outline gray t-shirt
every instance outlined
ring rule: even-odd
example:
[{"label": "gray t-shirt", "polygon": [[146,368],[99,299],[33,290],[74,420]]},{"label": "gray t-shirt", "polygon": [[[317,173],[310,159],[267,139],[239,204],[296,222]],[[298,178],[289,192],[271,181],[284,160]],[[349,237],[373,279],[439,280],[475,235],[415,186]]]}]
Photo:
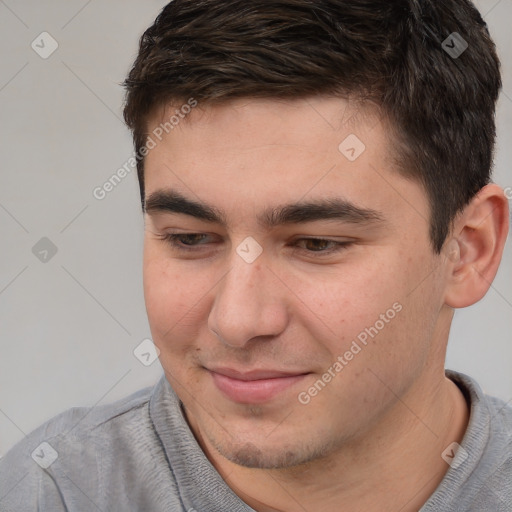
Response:
[{"label": "gray t-shirt", "polygon": [[[163,376],[154,388],[147,388],[111,405],[92,408],[74,408],[57,416],[37,429],[19,443],[0,460],[0,512],[88,512],[92,511],[111,512],[150,511],[155,512],[249,512],[253,510],[234,494],[208,460],[196,441],[183,415],[179,399]],[[499,399],[485,395],[474,380],[463,374],[447,371],[447,375],[460,387],[471,406],[469,425],[461,445],[465,451],[451,452],[447,456],[451,466],[439,486],[419,512],[512,512],[512,409]]]}]

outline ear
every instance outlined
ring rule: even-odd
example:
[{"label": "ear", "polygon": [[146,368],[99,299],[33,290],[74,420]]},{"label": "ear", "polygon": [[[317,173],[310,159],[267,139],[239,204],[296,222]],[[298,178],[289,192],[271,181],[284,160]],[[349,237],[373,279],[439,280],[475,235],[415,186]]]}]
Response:
[{"label": "ear", "polygon": [[495,184],[491,184],[482,188],[456,219],[450,236],[445,245],[445,251],[448,251],[447,268],[448,273],[445,291],[445,304],[453,308],[461,308],[469,306],[479,301],[487,292],[496,275],[502,256],[509,229],[509,205],[504,190]]}]

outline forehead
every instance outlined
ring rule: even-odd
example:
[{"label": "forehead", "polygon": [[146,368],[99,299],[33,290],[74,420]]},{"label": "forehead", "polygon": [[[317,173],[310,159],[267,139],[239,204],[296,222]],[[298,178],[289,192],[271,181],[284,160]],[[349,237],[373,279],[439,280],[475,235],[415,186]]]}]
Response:
[{"label": "forehead", "polygon": [[[299,100],[242,99],[221,105],[198,105],[185,115],[170,130],[161,129],[180,107],[175,104],[159,110],[148,122],[148,133],[157,142],[146,158],[146,197],[157,191],[172,188],[226,210],[227,215],[243,214],[251,209],[254,214],[267,206],[340,195],[355,204],[382,211],[394,206],[396,210],[411,210],[411,203],[425,208],[424,217],[428,216],[426,198],[419,186],[405,180],[394,167],[391,138],[387,123],[375,108],[339,98],[327,97],[315,97]],[[161,141],[154,135],[156,129]],[[412,200],[411,194],[419,196]]]},{"label": "forehead", "polygon": [[[302,142],[306,148],[315,138],[315,134],[322,135],[326,130],[351,133],[374,127],[377,121],[385,121],[378,106],[369,102],[365,103],[354,99],[320,95],[304,98],[292,99],[266,98],[240,98],[216,104],[209,102],[204,104],[191,98],[170,103],[155,109],[148,118],[147,126],[149,135],[160,127],[164,128],[162,136],[181,131],[192,125],[196,133],[219,129],[221,137],[217,142],[235,145],[239,137],[233,137],[229,140],[224,140],[227,134],[242,136],[257,129],[259,138],[267,137],[275,144],[293,137],[295,143]],[[241,133],[237,131],[237,126],[242,121],[247,128]],[[286,129],[282,131],[275,131],[278,126]],[[188,108],[192,102],[194,107]]]}]

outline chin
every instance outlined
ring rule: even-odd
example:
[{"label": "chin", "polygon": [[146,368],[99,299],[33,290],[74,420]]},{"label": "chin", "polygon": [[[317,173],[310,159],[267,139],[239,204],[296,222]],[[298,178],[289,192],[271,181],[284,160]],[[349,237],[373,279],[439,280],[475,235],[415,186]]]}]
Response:
[{"label": "chin", "polygon": [[314,441],[309,444],[300,439],[295,443],[284,444],[275,442],[271,443],[266,439],[261,440],[258,444],[249,441],[245,442],[235,443],[232,439],[219,442],[213,438],[209,440],[221,456],[238,465],[249,468],[268,469],[280,469],[291,468],[308,464],[318,459],[322,459],[328,455],[331,447],[325,442],[321,445],[314,444]]}]

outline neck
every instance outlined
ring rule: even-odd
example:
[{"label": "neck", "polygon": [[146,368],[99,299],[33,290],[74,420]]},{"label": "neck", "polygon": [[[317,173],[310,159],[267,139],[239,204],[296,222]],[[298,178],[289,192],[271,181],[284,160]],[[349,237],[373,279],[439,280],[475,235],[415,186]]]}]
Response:
[{"label": "neck", "polygon": [[444,376],[444,369],[437,371],[437,380],[431,374],[419,378],[407,392],[397,400],[381,421],[361,436],[325,458],[298,467],[272,470],[266,470],[241,467],[222,457],[191,423],[192,428],[207,457],[235,493],[257,512],[301,512],[308,510],[339,511],[342,505],[345,511],[380,512],[384,510],[417,511],[428,499],[440,483],[449,467],[440,455],[453,442],[461,442],[468,424],[469,414],[465,399],[458,387]]}]

